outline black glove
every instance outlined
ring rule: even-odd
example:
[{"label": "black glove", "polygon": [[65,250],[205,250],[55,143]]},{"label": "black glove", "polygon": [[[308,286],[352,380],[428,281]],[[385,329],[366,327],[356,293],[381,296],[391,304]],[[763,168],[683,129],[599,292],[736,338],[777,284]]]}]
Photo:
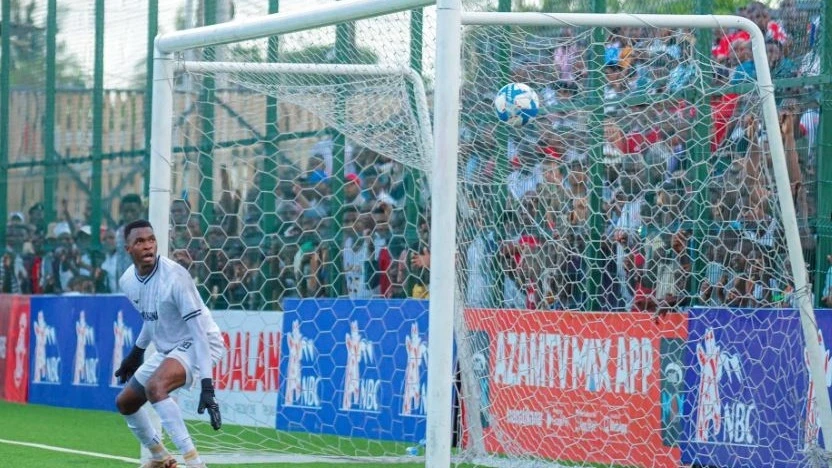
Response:
[{"label": "black glove", "polygon": [[200,395],[198,409],[198,414],[203,414],[207,408],[211,425],[214,430],[219,430],[222,425],[222,421],[219,406],[215,398],[215,392],[211,378],[205,378],[201,380],[202,388]]},{"label": "black glove", "polygon": [[136,346],[134,346],[126,358],[121,362],[120,367],[116,370],[115,375],[118,379],[118,384],[124,384],[131,378],[143,362],[145,350]]}]

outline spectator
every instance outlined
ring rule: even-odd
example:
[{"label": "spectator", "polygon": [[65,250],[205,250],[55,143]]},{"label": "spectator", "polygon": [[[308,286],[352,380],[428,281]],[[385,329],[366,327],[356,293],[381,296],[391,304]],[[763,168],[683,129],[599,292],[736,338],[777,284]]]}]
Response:
[{"label": "spectator", "polygon": [[[496,272],[495,255],[498,249],[495,232],[483,226],[481,215],[475,215],[475,224],[478,228],[473,239],[464,251],[465,255],[466,270],[468,274],[466,281],[466,291],[465,304],[470,307],[492,308],[497,306],[494,288],[496,281]],[[414,257],[414,266],[429,267],[429,254],[425,248],[421,257]]]},{"label": "spectator", "polygon": [[393,259],[393,257],[389,249],[391,238],[390,224],[389,223],[393,208],[392,204],[382,201],[378,201],[371,211],[373,225],[371,237],[372,246],[373,250],[372,255],[372,270],[369,283],[375,294],[382,297],[390,297],[392,283],[389,274],[394,272],[390,269]]},{"label": "spectator", "polygon": [[352,206],[359,209],[362,202],[361,196],[361,180],[355,173],[350,173],[345,176],[344,193],[344,206]]},{"label": "spectator", "polygon": [[784,78],[790,78],[795,76],[797,68],[793,61],[788,57],[783,55],[783,47],[781,43],[773,40],[768,40],[766,43],[766,52],[767,54],[769,67],[771,71],[771,75],[773,79]]},{"label": "spectator", "polygon": [[[119,224],[116,230],[116,252],[117,256],[116,261],[116,277],[119,278],[133,262],[130,258],[125,249],[124,226],[142,217],[144,212],[142,201],[140,196],[136,194],[127,194],[121,198],[119,206]],[[119,292],[118,283],[113,286],[113,293]]]},{"label": "spectator", "polygon": [[6,225],[6,248],[4,253],[0,262],[0,292],[4,293],[25,294],[30,293],[29,275],[24,264],[23,253],[23,246],[27,242],[28,232],[28,228],[21,222],[13,222]]},{"label": "spectator", "polygon": [[353,299],[367,299],[372,297],[372,290],[369,285],[372,256],[372,242],[370,238],[370,230],[365,226],[366,218],[359,216],[358,210],[351,206],[345,209],[343,221],[343,266],[346,294]]},{"label": "spectator", "polygon": [[32,234],[38,234],[43,238],[46,234],[46,230],[47,226],[45,222],[45,218],[44,207],[42,203],[38,202],[28,209],[29,223],[32,228]]},{"label": "spectator", "polygon": [[101,237],[101,243],[105,257],[101,263],[101,268],[107,279],[108,292],[113,292],[118,289],[117,285],[120,278],[117,274],[117,260],[118,258],[116,232],[111,229],[103,229]]},{"label": "spectator", "polygon": [[33,232],[31,239],[31,253],[25,266],[28,274],[29,282],[28,288],[32,294],[41,294],[45,293],[42,283],[44,272],[44,258],[46,254],[44,234]]},{"label": "spectator", "polygon": [[750,39],[744,40],[736,41],[734,48],[736,55],[738,64],[731,75],[731,84],[739,84],[745,82],[752,82],[756,80],[756,69],[754,65]]},{"label": "spectator", "polygon": [[84,274],[89,274],[89,270],[85,269],[85,265],[82,260],[82,253],[78,248],[71,234],[71,230],[68,223],[62,222],[56,228],[56,232],[58,240],[58,246],[55,252],[55,256],[57,263],[58,277],[61,291],[70,291],[70,283],[74,277]]}]

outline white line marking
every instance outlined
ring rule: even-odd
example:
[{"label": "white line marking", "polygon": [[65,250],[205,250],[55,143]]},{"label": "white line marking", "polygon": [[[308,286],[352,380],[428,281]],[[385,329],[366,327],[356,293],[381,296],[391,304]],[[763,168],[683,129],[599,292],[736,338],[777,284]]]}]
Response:
[{"label": "white line marking", "polygon": [[52,451],[86,456],[121,461],[127,463],[139,464],[142,462],[138,459],[106,454],[69,449],[65,448],[41,444],[17,441],[4,439],[0,439],[0,443],[29,447]]}]

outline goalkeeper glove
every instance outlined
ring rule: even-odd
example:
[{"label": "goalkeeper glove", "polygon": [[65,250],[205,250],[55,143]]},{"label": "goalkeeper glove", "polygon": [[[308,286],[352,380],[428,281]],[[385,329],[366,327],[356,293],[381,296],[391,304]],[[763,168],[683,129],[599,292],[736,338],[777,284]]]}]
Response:
[{"label": "goalkeeper glove", "polygon": [[211,425],[214,430],[220,430],[222,423],[219,406],[215,398],[215,392],[211,378],[205,378],[201,380],[202,388],[200,395],[198,409],[198,414],[203,414],[207,408]]},{"label": "goalkeeper glove", "polygon": [[141,365],[143,361],[145,350],[136,346],[134,346],[126,358],[121,362],[120,367],[116,370],[115,375],[118,379],[118,384],[124,384],[130,379]]}]

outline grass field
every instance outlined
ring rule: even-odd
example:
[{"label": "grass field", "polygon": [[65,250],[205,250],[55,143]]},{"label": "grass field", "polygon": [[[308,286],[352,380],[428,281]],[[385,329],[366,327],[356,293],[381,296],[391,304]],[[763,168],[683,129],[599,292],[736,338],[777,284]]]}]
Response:
[{"label": "grass field", "polygon": [[[0,401],[0,467],[31,468],[98,467],[120,467],[139,466],[139,446],[120,415],[111,412],[70,409],[38,405],[21,405]],[[299,455],[320,455],[334,457],[350,455],[400,457],[404,455],[407,444],[375,441],[371,440],[289,432],[224,425],[221,433],[213,433],[206,422],[188,422],[189,428],[199,448],[204,454],[206,444],[225,453],[236,453],[258,449],[271,453],[285,453]],[[210,467],[262,468],[300,465],[309,468],[333,466],[364,467],[380,467],[391,463],[310,463],[296,460],[289,463],[234,464],[230,465],[210,463]],[[576,462],[548,463],[547,466],[571,467],[576,466],[598,467],[607,465]],[[399,467],[423,467],[424,463],[400,463],[407,460],[401,457],[394,466]],[[176,449],[166,441],[169,451]],[[477,466],[465,463],[462,467]]]},{"label": "grass field", "polygon": [[[126,426],[122,417],[116,413],[59,408],[36,405],[23,405],[0,402],[0,440],[1,466],[21,468],[98,467],[119,467],[138,466],[138,444]],[[364,440],[280,432],[268,429],[268,434],[240,427],[223,427],[222,435],[207,435],[200,423],[189,424],[197,444],[202,446],[209,438],[211,445],[222,447],[224,452],[232,452],[235,448],[262,447],[274,452],[338,455],[337,450],[365,455],[404,455],[405,445]],[[299,465],[295,462],[288,464],[225,465],[210,464],[211,468],[225,466],[258,468]],[[307,463],[302,466],[313,467],[333,466],[325,463]],[[405,467],[424,466],[418,463],[395,465]],[[346,466],[375,466],[379,465],[350,464]],[[70,453],[56,450],[68,450],[82,453]],[[174,448],[168,443],[169,450]]]}]

